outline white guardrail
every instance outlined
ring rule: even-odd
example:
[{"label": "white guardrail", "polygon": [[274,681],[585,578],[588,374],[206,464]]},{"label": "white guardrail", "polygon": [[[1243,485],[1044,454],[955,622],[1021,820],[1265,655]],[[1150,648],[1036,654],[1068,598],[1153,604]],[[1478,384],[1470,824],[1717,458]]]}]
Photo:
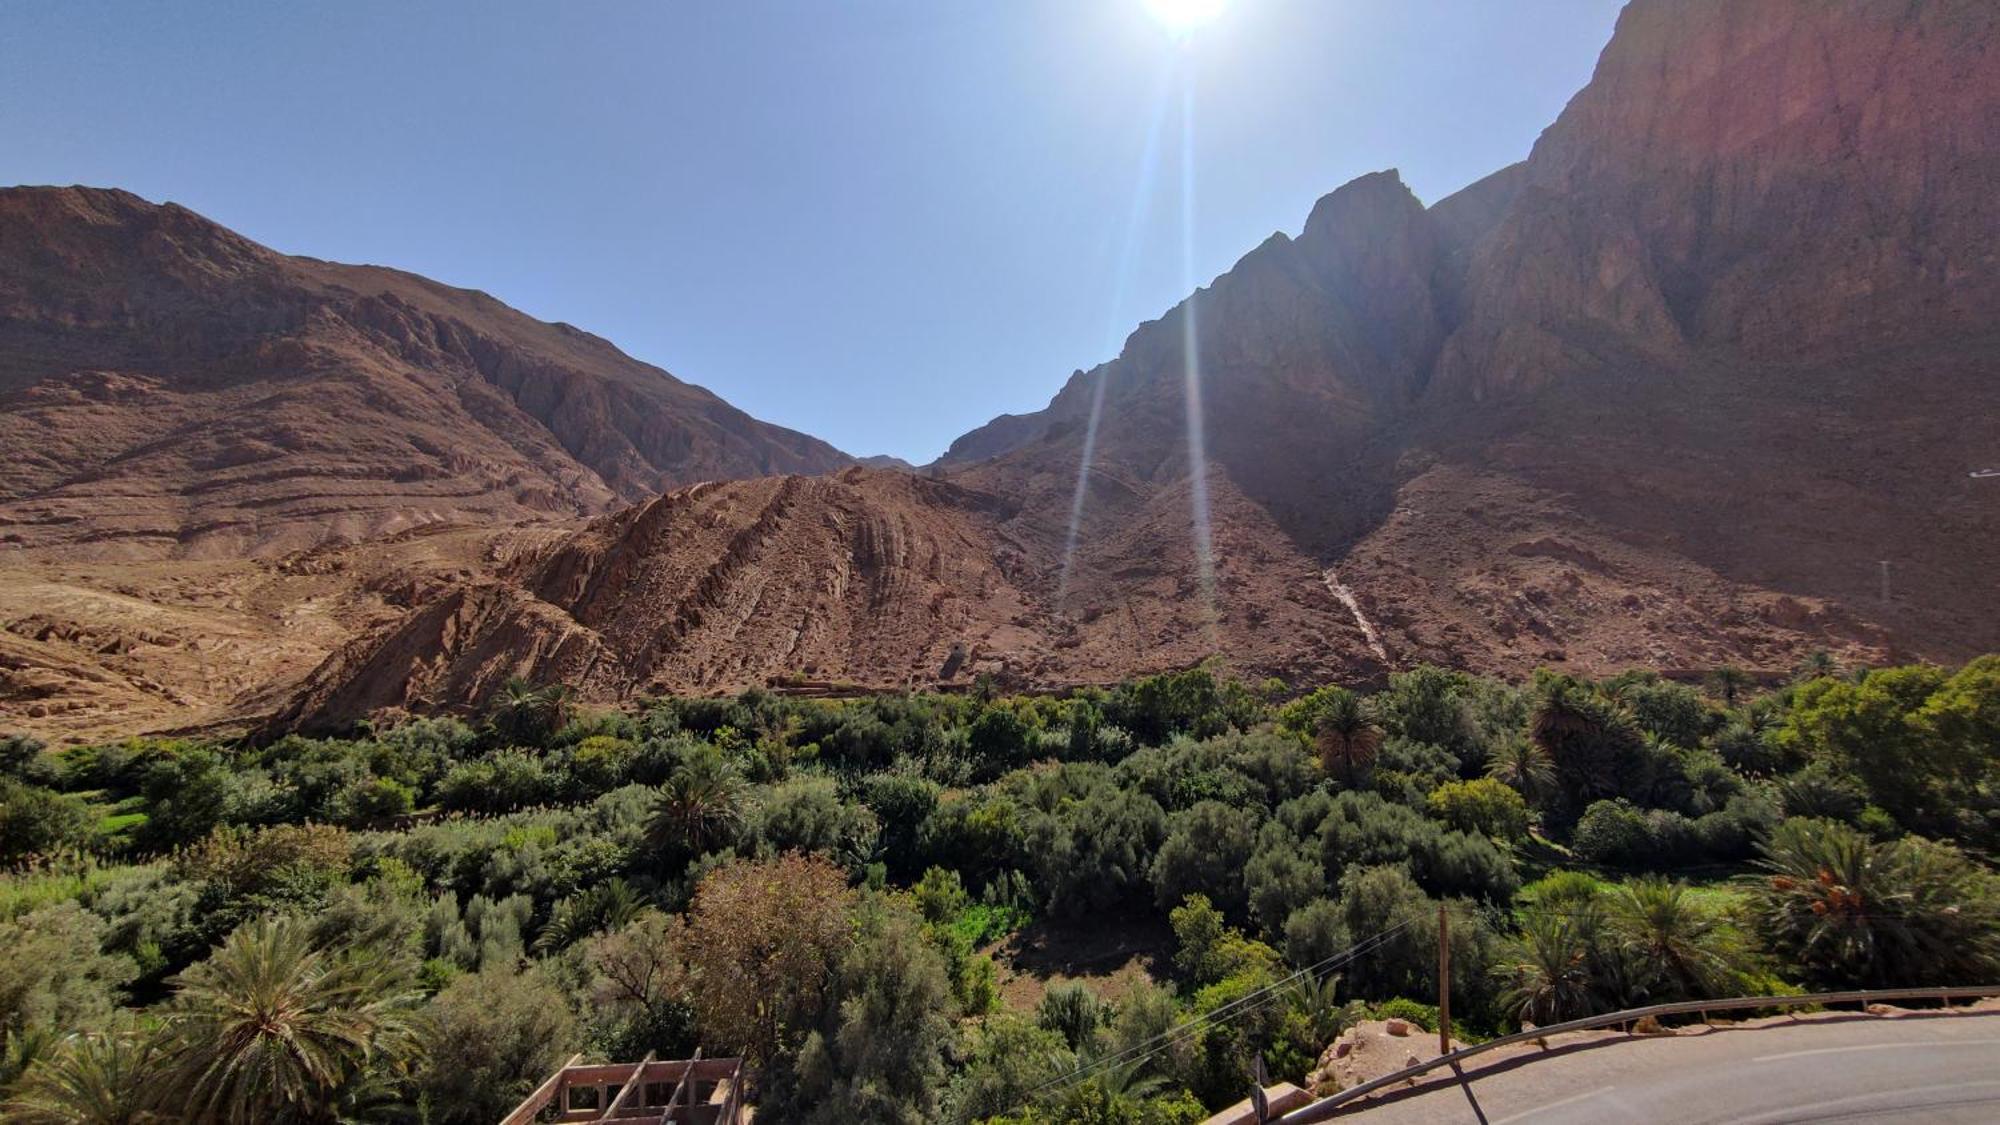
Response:
[{"label": "white guardrail", "polygon": [[1433,1070],[1448,1067],[1491,1050],[1561,1033],[1634,1023],[1645,1018],[1749,1009],[1906,1000],[1970,1000],[2000,995],[2000,985],[1866,990],[1781,996],[1745,997],[1670,1003],[1620,1011],[1517,1032],[1470,1046],[1342,1091],[1273,1119],[1273,1125],[1306,1125],[1328,1119],[1343,1105]]}]

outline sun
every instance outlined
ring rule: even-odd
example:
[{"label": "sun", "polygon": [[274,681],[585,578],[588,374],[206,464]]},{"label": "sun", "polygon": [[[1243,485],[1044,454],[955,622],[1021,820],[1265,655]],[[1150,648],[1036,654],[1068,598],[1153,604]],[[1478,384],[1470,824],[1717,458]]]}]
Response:
[{"label": "sun", "polygon": [[1183,36],[1220,15],[1226,6],[1227,0],[1145,0],[1145,5],[1154,17],[1173,34]]}]

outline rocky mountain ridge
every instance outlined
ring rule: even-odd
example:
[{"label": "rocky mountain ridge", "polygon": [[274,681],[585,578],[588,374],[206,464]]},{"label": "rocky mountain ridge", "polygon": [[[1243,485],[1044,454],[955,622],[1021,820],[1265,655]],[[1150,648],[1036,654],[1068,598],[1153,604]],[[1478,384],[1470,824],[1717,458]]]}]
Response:
[{"label": "rocky mountain ridge", "polygon": [[593,514],[698,480],[835,469],[850,459],[819,440],[766,424],[574,327],[532,320],[482,293],[451,288],[404,272],[279,255],[176,205],[155,205],[124,192],[83,188],[0,188],[0,441],[11,453],[0,467],[0,548],[83,557],[269,557],[330,542],[353,542],[427,523],[474,524]]}]

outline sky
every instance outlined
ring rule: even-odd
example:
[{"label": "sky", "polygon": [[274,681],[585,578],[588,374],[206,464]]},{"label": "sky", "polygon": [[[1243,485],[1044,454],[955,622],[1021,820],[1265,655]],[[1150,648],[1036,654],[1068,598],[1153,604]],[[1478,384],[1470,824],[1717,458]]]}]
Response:
[{"label": "sky", "polygon": [[[1616,18],[1619,0],[1226,0],[1211,22],[1177,35],[1141,0],[739,0],[561,3],[460,0],[319,3],[0,0],[0,183],[107,185],[186,206],[282,252],[397,267],[489,293],[537,317],[574,323],[764,419],[815,434],[849,452],[930,461],[955,437],[1001,413],[1040,409],[1071,373],[1114,357],[1128,333],[1228,267],[1276,230],[1296,234],[1315,200],[1358,174],[1394,167],[1426,204],[1520,158],[1588,76]],[[1193,188],[1183,207],[1183,152]]]}]

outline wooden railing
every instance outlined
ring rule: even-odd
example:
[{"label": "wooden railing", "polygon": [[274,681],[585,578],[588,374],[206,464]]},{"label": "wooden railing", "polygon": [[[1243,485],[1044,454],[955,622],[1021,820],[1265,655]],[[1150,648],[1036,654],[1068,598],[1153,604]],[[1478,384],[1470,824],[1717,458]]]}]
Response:
[{"label": "wooden railing", "polygon": [[579,1056],[573,1056],[501,1121],[501,1125],[531,1125],[542,1120],[563,1123],[614,1121],[654,1125],[742,1125],[742,1059],[731,1058],[658,1061],[649,1057],[638,1063],[578,1065]]}]

